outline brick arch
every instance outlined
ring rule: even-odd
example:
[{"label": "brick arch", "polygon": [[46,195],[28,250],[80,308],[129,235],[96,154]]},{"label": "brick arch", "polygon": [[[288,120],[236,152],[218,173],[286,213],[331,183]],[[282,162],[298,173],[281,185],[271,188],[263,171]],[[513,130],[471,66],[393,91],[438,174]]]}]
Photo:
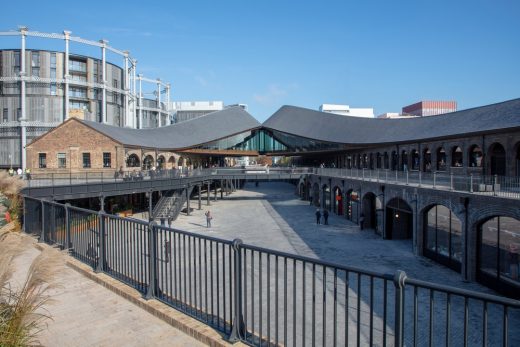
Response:
[{"label": "brick arch", "polygon": [[143,153],[141,159],[143,159],[148,156],[154,157],[153,158],[155,163],[156,159],[157,161],[157,156],[155,151],[143,151]]},{"label": "brick arch", "polygon": [[520,220],[520,209],[519,209],[513,205],[504,204],[498,205],[486,206],[472,210],[469,219],[469,225],[471,226],[471,230],[476,231],[479,224],[480,224],[493,217],[497,216],[510,217],[515,219]]},{"label": "brick arch", "polygon": [[454,203],[451,199],[440,198],[435,196],[429,196],[426,200],[421,201],[418,205],[418,214],[423,215],[432,207],[436,205],[442,205],[447,208],[450,209],[453,214],[455,214],[460,221],[464,221],[465,217],[464,206],[458,202]]}]

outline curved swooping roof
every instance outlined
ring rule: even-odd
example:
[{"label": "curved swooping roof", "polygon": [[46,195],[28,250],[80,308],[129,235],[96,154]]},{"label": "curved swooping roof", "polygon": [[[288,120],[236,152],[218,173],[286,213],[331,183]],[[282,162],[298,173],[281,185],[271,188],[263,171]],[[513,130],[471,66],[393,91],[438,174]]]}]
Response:
[{"label": "curved swooping roof", "polygon": [[353,117],[321,112],[293,106],[283,106],[263,123],[263,127],[281,132],[316,140],[348,144],[378,144],[406,142],[463,135],[516,128],[520,128],[520,98],[500,103],[433,116],[399,119],[380,119]]},{"label": "curved swooping roof", "polygon": [[201,117],[175,124],[158,128],[140,129],[133,129],[120,127],[89,121],[81,121],[86,125],[123,144],[131,146],[164,149],[182,149],[191,147],[216,140],[247,131],[260,127],[260,123],[247,112],[240,107],[232,107],[219,111],[213,112]]}]

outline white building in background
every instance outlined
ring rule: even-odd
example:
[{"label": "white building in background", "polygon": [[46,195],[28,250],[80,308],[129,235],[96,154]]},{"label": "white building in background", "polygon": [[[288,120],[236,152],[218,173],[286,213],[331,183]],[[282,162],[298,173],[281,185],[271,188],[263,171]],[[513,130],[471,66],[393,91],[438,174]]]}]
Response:
[{"label": "white building in background", "polygon": [[319,108],[319,112],[325,112],[330,113],[347,116],[361,117],[370,118],[374,118],[374,112],[373,108],[352,108],[348,105],[328,104],[322,104]]},{"label": "white building in background", "polygon": [[224,105],[223,101],[179,101],[175,102],[170,102],[169,109],[172,115],[172,123],[176,123],[185,121],[199,117],[207,114],[212,112],[219,111],[224,109]]}]

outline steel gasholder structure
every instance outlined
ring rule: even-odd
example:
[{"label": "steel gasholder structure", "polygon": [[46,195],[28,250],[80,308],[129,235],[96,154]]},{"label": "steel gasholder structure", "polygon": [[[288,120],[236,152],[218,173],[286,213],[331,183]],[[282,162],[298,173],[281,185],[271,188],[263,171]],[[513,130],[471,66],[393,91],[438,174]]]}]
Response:
[{"label": "steel gasholder structure", "polygon": [[[8,49],[0,49],[0,167],[27,168],[25,147],[34,139],[72,117],[128,128],[144,128],[159,127],[171,123],[168,107],[171,88],[170,84],[159,79],[151,79],[137,73],[137,60],[131,56],[129,52],[120,50],[109,45],[107,40],[91,41],[72,35],[70,31],[64,31],[60,34],[31,31],[25,27],[21,27],[16,31],[0,32],[1,37],[20,37],[20,48]],[[51,50],[33,49],[27,48],[28,38],[33,38],[63,41],[64,47],[62,52]],[[100,49],[99,57],[79,55],[70,52],[71,43]],[[121,59],[122,66],[107,62],[107,52]],[[149,93],[143,90],[151,84],[154,88]]]}]

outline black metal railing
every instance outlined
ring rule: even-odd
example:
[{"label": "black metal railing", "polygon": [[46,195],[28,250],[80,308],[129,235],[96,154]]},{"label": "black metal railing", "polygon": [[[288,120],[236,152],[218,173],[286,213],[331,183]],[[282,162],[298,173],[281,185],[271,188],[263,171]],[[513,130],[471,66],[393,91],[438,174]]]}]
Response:
[{"label": "black metal railing", "polygon": [[24,176],[29,188],[69,185],[111,183],[139,181],[174,179],[178,179],[203,176],[209,178],[216,175],[242,175],[253,174],[257,175],[278,174],[303,174],[312,172],[311,168],[294,168],[278,167],[274,168],[256,167],[241,168],[239,167],[215,167],[217,168],[181,169],[167,169],[145,170],[139,170],[120,172],[108,169],[103,171],[63,172],[37,173]]},{"label": "black metal railing", "polygon": [[468,346],[481,345],[520,346],[520,301],[409,278],[402,270],[390,275],[245,244],[238,240],[231,241],[183,231],[129,218],[124,218],[43,200],[25,197],[24,229],[38,235],[40,240],[69,250],[72,256],[88,264],[97,271],[106,273],[138,290],[148,299],[155,298],[229,335],[230,340],[239,340],[248,344],[260,346],[282,345],[286,346],[307,345],[335,346],[340,345],[380,345],[384,346],[425,345]]}]

